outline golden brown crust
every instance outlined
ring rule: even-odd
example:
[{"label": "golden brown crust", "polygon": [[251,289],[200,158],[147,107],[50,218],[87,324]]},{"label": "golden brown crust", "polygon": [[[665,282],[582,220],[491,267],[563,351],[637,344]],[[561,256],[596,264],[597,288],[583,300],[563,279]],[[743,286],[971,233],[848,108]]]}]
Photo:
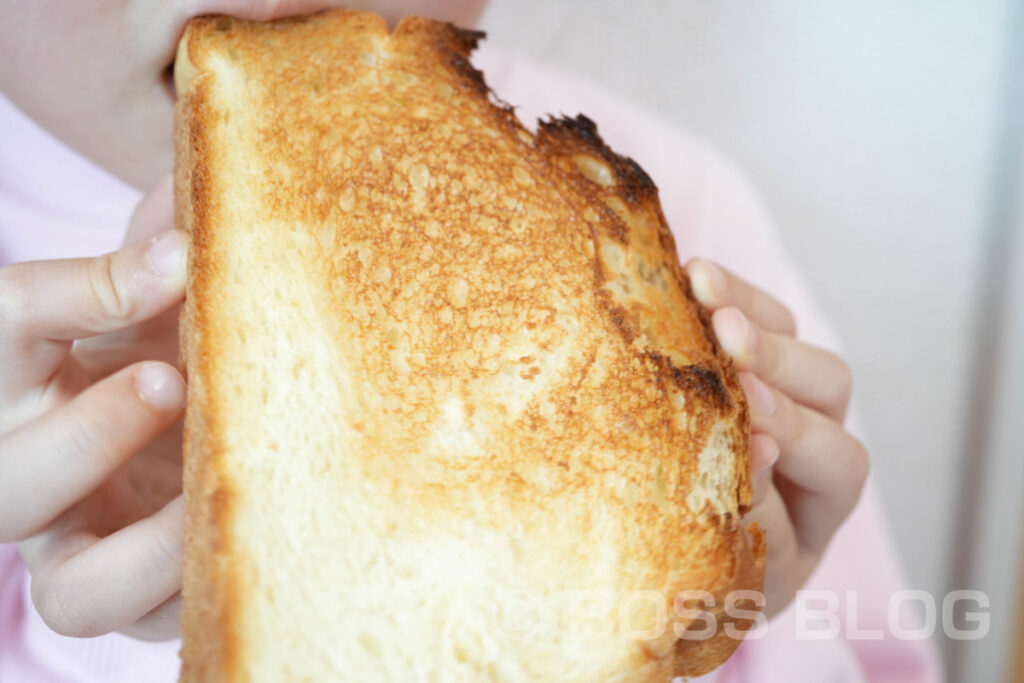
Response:
[{"label": "golden brown crust", "polygon": [[[420,18],[404,18],[389,37],[383,20],[372,14],[339,10],[265,25],[212,16],[192,20],[183,38],[176,129],[176,205],[178,225],[192,236],[188,293],[182,316],[182,363],[190,377],[185,448],[186,535],[182,681],[235,680],[237,601],[243,600],[232,541],[232,474],[223,468],[222,397],[225,336],[218,286],[223,274],[224,184],[236,169],[224,168],[212,58],[226,55],[262,77],[251,106],[267,110],[253,155],[269,161],[261,179],[265,192],[252,198],[268,221],[305,225],[318,248],[309,254],[309,278],[319,280],[340,349],[359,347],[358,381],[385,398],[380,414],[353,424],[362,441],[381,453],[419,453],[440,410],[431,397],[441,388],[464,399],[468,416],[488,423],[494,444],[483,458],[423,457],[411,475],[406,461],[368,460],[365,476],[403,482],[409,512],[444,524],[445,515],[466,514],[483,490],[493,502],[493,526],[515,515],[525,529],[543,522],[556,505],[600,505],[619,511],[624,529],[642,531],[609,541],[635,563],[622,590],[653,588],[667,595],[700,586],[721,598],[732,589],[760,590],[764,568],[764,537],[756,525],[748,534],[739,522],[752,499],[748,465],[749,418],[743,392],[680,265],[652,180],[634,161],[611,152],[585,116],[548,120],[532,135],[490,91],[467,57],[483,34]],[[721,664],[738,643],[721,632],[709,641],[670,641],[668,649],[638,642],[628,664],[642,681],[703,673]],[[532,397],[519,409],[490,396],[494,373],[512,370]],[[503,350],[519,337],[561,359],[557,368],[525,355],[509,368]],[[358,88],[373,94],[351,106],[333,94]],[[574,323],[588,332],[572,338],[564,325]],[[370,68],[386,53],[387,70]],[[411,424],[398,434],[389,419]],[[398,343],[388,321],[402,328]],[[724,448],[735,460],[714,458]]]},{"label": "golden brown crust", "polygon": [[[219,172],[216,146],[210,139],[215,115],[210,99],[210,84],[199,82],[180,89],[175,114],[175,162],[174,175],[176,228],[190,234],[187,297],[180,316],[180,365],[188,381],[188,401],[184,431],[185,547],[182,626],[183,640],[181,681],[211,681],[231,678],[233,666],[232,605],[235,582],[215,561],[219,554],[230,553],[229,527],[230,495],[222,488],[226,483],[214,474],[223,446],[218,441],[216,388],[204,381],[211,376],[210,355],[205,352],[206,345],[215,344],[216,325],[209,317],[210,276],[218,266],[208,246],[211,232],[217,229],[216,197]],[[177,58],[178,70],[199,58],[201,36],[199,31],[188,31]]]}]

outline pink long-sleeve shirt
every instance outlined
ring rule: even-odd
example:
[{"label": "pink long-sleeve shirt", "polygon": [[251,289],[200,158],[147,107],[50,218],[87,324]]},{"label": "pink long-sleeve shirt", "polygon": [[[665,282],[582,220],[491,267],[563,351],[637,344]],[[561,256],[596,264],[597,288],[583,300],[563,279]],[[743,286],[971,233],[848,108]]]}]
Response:
[{"label": "pink long-sleeve shirt", "polygon": [[[518,107],[517,112],[528,125],[545,113],[585,113],[599,123],[600,133],[613,148],[636,159],[656,182],[666,217],[675,234],[681,260],[697,255],[715,260],[775,295],[794,311],[802,339],[835,349],[835,340],[800,279],[758,197],[732,166],[701,142],[583,82],[486,47],[474,59],[498,94]],[[926,682],[942,680],[933,641],[908,638],[904,630],[915,625],[915,614],[904,609],[896,630],[892,627],[889,608],[895,595],[907,586],[873,486],[870,480],[859,505],[839,531],[806,589],[827,592],[839,602],[832,612],[839,633],[828,633],[829,617],[815,619],[805,608],[818,609],[824,603],[799,600],[754,637],[746,639],[726,665],[699,680],[718,683],[820,681],[851,683],[863,681]],[[26,260],[94,255],[119,248],[130,213],[140,194],[65,147],[29,120],[0,95],[0,265]],[[15,547],[0,545],[0,682],[153,683],[177,680],[179,642],[145,643],[116,634],[87,639],[66,638],[50,631],[35,611],[29,595],[30,579]]]}]

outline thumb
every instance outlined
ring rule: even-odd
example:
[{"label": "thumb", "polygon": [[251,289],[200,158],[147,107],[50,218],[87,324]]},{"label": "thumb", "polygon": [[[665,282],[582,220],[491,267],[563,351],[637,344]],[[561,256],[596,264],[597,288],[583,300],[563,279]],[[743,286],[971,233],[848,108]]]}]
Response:
[{"label": "thumb", "polygon": [[127,228],[122,246],[148,239],[160,233],[168,231],[174,227],[173,194],[173,179],[171,174],[166,174],[157,184],[140,202],[136,207],[132,215]]},{"label": "thumb", "polygon": [[[174,228],[175,218],[174,214],[173,175],[167,173],[142,200],[137,206],[130,220],[124,241],[125,245],[150,239],[154,236]],[[134,333],[135,338],[156,338],[176,332],[179,317],[180,305],[175,305],[160,313],[142,322]],[[169,362],[174,363],[174,358],[159,356]]]},{"label": "thumb", "polygon": [[7,361],[0,366],[0,387],[5,392],[27,387],[51,376],[69,352],[71,341],[126,329],[160,313],[181,300],[185,282],[185,236],[175,231],[168,231],[156,237],[129,245],[119,251],[97,257],[18,263],[0,269],[0,357]]}]

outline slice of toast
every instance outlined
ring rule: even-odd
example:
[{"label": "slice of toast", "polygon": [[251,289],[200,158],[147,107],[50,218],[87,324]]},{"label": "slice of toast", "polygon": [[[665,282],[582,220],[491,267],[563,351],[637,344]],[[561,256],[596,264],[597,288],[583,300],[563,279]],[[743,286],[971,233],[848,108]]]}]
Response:
[{"label": "slice of toast", "polygon": [[[185,454],[187,515],[182,657],[184,681],[661,681],[711,670],[739,644],[723,627],[747,629],[755,613],[725,614],[729,591],[762,587],[764,547],[761,531],[739,523],[750,499],[747,410],[739,383],[692,296],[650,179],[637,164],[608,150],[587,118],[548,120],[533,135],[489,91],[467,57],[482,34],[419,18],[404,19],[393,32],[374,14],[339,10],[264,24],[208,16],[189,22],[176,59],[176,208],[179,226],[191,233],[190,274],[181,330],[188,389]],[[711,624],[712,638],[692,639]]]}]

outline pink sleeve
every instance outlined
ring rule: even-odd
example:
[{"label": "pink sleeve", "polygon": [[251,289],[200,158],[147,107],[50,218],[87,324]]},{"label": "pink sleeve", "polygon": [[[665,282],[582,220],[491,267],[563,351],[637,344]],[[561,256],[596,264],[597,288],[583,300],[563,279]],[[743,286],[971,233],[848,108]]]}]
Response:
[{"label": "pink sleeve", "polygon": [[0,683],[134,683],[140,681],[156,683],[170,683],[177,680],[179,671],[178,641],[158,642],[142,642],[114,633],[92,638],[74,638],[58,635],[49,629],[31,604],[29,578],[16,546],[0,544]]},{"label": "pink sleeve", "polygon": [[[744,278],[770,292],[794,311],[803,340],[838,350],[836,340],[799,275],[757,194],[728,162],[704,144],[678,133],[666,124],[583,82],[521,60],[507,60],[485,48],[479,58],[498,93],[520,106],[518,111],[526,123],[547,112],[584,113],[599,122],[600,135],[617,151],[634,157],[655,181],[682,260],[698,255],[720,262]],[[943,679],[933,641],[898,638],[921,622],[916,612],[901,608],[895,634],[889,620],[889,606],[907,586],[872,480],[857,507],[838,532],[818,569],[805,588],[809,591],[827,591],[838,603],[834,612],[839,628],[835,636],[815,640],[799,633],[797,627],[804,622],[820,636],[821,629],[794,605],[771,621],[760,637],[745,641],[732,659],[705,679],[719,683],[812,681],[924,683]]]}]

